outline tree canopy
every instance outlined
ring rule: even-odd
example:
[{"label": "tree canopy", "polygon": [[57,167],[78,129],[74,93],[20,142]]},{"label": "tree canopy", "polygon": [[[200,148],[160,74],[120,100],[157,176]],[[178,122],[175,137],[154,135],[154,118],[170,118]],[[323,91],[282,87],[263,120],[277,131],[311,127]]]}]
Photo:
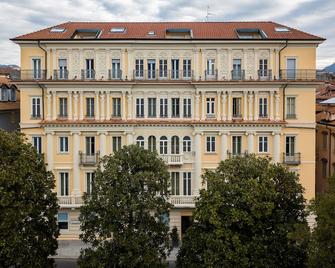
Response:
[{"label": "tree canopy", "polygon": [[169,174],[165,164],[156,153],[145,150],[136,145],[124,147],[110,156],[104,158],[96,173],[91,195],[85,195],[80,217],[82,233],[81,237],[84,242],[90,243],[91,247],[82,251],[79,261],[80,267],[162,267],[170,247],[167,218],[170,206],[168,202],[169,194]]},{"label": "tree canopy", "polygon": [[39,156],[23,135],[15,132],[10,133],[0,130],[0,242],[0,267],[52,267],[52,260],[47,258],[50,255],[54,255],[57,247],[58,228],[56,218],[58,208],[56,195],[51,191],[54,187],[54,178],[51,172],[47,172],[43,158]]},{"label": "tree canopy", "polygon": [[302,186],[298,183],[298,176],[280,165],[272,164],[267,158],[259,158],[253,155],[248,155],[244,157],[234,157],[220,163],[215,171],[206,170],[202,178],[207,184],[207,190],[201,190],[194,213],[194,223],[187,232],[177,258],[177,267],[300,267],[304,265],[306,254],[306,242],[302,234],[309,230],[306,222],[305,203]]}]

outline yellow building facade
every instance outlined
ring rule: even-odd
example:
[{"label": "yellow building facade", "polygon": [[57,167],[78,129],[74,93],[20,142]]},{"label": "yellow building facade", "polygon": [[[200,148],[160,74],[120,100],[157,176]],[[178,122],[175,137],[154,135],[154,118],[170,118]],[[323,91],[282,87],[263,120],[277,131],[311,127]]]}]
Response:
[{"label": "yellow building facade", "polygon": [[202,184],[201,175],[205,169],[215,169],[220,161],[235,155],[254,153],[270,158],[275,162],[283,163],[299,174],[307,201],[315,196],[315,90],[319,83],[316,79],[316,47],[325,39],[274,23],[74,23],[70,22],[11,39],[21,47],[21,75],[15,79],[21,93],[21,131],[25,133],[37,150],[44,155],[48,168],[55,176],[60,209],[58,218],[61,229],[61,239],[78,238],[80,224],[78,218],[83,192],[89,192],[99,157],[111,154],[124,145],[135,144],[157,152],[167,164],[171,173],[171,202],[174,206],[170,213],[170,227],[176,226],[180,233],[184,233],[189,223],[194,205],[194,197],[199,196],[199,189],[207,186]]}]

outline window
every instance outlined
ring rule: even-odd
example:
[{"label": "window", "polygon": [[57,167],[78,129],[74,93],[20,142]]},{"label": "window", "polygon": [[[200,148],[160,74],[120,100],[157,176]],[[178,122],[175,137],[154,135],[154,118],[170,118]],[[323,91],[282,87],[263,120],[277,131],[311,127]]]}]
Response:
[{"label": "window", "polygon": [[161,118],[165,118],[168,117],[168,99],[166,98],[161,98],[160,101],[160,116]]},{"label": "window", "polygon": [[240,136],[232,136],[232,154],[235,155],[241,155],[242,151],[242,137]]},{"label": "window", "polygon": [[65,59],[59,59],[58,64],[59,62],[59,72],[58,79],[66,79],[68,78],[67,65],[67,60]]},{"label": "window", "polygon": [[328,164],[327,166],[328,162],[327,159],[323,159],[321,160],[322,162],[322,175],[323,177],[327,177],[327,172],[328,166],[327,168]]},{"label": "window", "polygon": [[42,138],[39,136],[36,136],[32,137],[32,143],[34,148],[37,152],[39,154],[43,153],[42,152]]},{"label": "window", "polygon": [[296,117],[296,112],[295,114],[296,106],[296,98],[294,97],[288,97],[286,98],[287,102],[286,107],[287,109],[286,114],[286,118],[289,119],[295,119]]},{"label": "window", "polygon": [[90,117],[88,118],[94,117],[94,98],[93,98],[89,97],[91,98],[86,98],[86,117]]},{"label": "window", "polygon": [[136,144],[140,147],[144,148],[144,137],[142,136],[138,136],[136,140]]},{"label": "window", "polygon": [[295,152],[295,136],[286,136],[286,146],[285,151],[287,156],[294,156]]},{"label": "window", "polygon": [[184,98],[183,101],[183,114],[184,118],[190,118],[191,116],[191,98]]},{"label": "window", "polygon": [[125,32],[125,28],[123,27],[115,27],[111,28],[110,32],[113,33],[124,33]]},{"label": "window", "polygon": [[171,78],[174,79],[179,79],[179,59],[172,59],[171,61],[172,71]]},{"label": "window", "polygon": [[7,101],[9,100],[8,95],[8,89],[5,87],[1,88],[0,87],[1,92],[1,96],[0,97],[1,97],[1,101]]},{"label": "window", "polygon": [[259,62],[259,78],[263,78],[268,76],[268,60],[266,59],[260,59]]},{"label": "window", "polygon": [[59,117],[63,117],[61,118],[67,117],[67,98],[59,98]]},{"label": "window", "polygon": [[212,117],[214,116],[215,102],[215,98],[206,98],[206,112],[208,117]]},{"label": "window", "polygon": [[85,78],[88,79],[94,79],[94,60],[92,59],[86,59],[86,69]]},{"label": "window", "polygon": [[62,230],[67,230],[68,228],[68,223],[69,225],[68,218],[68,213],[58,213],[57,217],[58,225],[59,229]]},{"label": "window", "polygon": [[16,89],[13,85],[11,88],[9,88],[7,92],[8,92],[8,101],[16,101]]},{"label": "window", "polygon": [[32,118],[36,119],[41,117],[41,97],[32,97]]},{"label": "window", "polygon": [[186,78],[191,78],[191,60],[189,59],[184,59],[183,62],[183,77]]},{"label": "window", "polygon": [[165,79],[163,78],[167,78],[168,74],[167,65],[167,61],[166,59],[163,59],[159,60],[159,77]]},{"label": "window", "polygon": [[167,154],[168,144],[168,140],[166,136],[162,136],[160,139],[160,153],[161,155],[165,155]]},{"label": "window", "polygon": [[268,116],[268,98],[266,97],[260,97],[259,100],[259,116],[265,118]]},{"label": "window", "polygon": [[172,98],[172,117],[179,117],[180,115],[179,103],[180,99],[178,98]]},{"label": "window", "polygon": [[148,79],[155,79],[156,77],[156,60],[152,59],[148,59],[147,61],[148,69]]},{"label": "window", "polygon": [[68,142],[68,137],[59,137],[59,152],[62,153],[68,153],[69,149]]},{"label": "window", "polygon": [[34,59],[32,60],[33,68],[33,79],[40,79],[42,78],[41,65],[41,59]]},{"label": "window", "polygon": [[210,136],[206,137],[206,152],[213,153],[211,152],[215,152],[216,140],[214,136]]},{"label": "window", "polygon": [[148,117],[156,117],[156,98],[148,98]]},{"label": "window", "polygon": [[242,117],[241,116],[241,98],[239,97],[234,97],[233,100],[233,117],[238,118]]},{"label": "window", "polygon": [[171,195],[180,195],[180,176],[179,172],[171,172]]},{"label": "window", "polygon": [[94,155],[95,153],[95,137],[91,136],[85,138],[86,142],[86,154],[89,155]]},{"label": "window", "polygon": [[328,141],[328,133],[327,132],[323,132],[322,134],[323,138],[323,149],[327,149]]},{"label": "window", "polygon": [[143,118],[144,116],[144,98],[136,98],[136,117]]},{"label": "window", "polygon": [[258,148],[259,153],[268,153],[268,137],[266,136],[259,136],[259,143],[258,147],[259,149]]},{"label": "window", "polygon": [[286,71],[286,79],[288,80],[292,80],[296,79],[296,59],[294,58],[287,58],[286,65],[287,70]]},{"label": "window", "polygon": [[179,137],[177,136],[173,136],[171,139],[171,154],[179,154]]},{"label": "window", "polygon": [[92,194],[92,190],[95,177],[95,172],[87,172],[86,175],[86,193],[90,195]]},{"label": "window", "polygon": [[60,172],[60,195],[63,196],[68,196],[69,194],[69,173],[67,172]]},{"label": "window", "polygon": [[65,28],[61,28],[53,27],[55,28],[51,28],[50,31],[52,33],[61,33],[65,31]]},{"label": "window", "polygon": [[189,136],[185,136],[183,139],[183,152],[191,152],[191,138]]},{"label": "window", "polygon": [[215,73],[215,59],[207,59],[207,70],[206,75],[213,76]]},{"label": "window", "polygon": [[143,59],[136,59],[135,62],[135,77],[138,78],[143,78],[144,67],[144,63]]},{"label": "window", "polygon": [[113,112],[112,116],[115,117],[120,117],[121,115],[121,98],[113,98],[112,100],[113,108]]},{"label": "window", "polygon": [[148,150],[151,151],[151,152],[156,151],[156,137],[154,136],[149,136],[148,141]]},{"label": "window", "polygon": [[111,76],[110,74],[112,80],[113,79],[119,79],[121,78],[121,74],[120,59],[112,59],[112,63]]},{"label": "window", "polygon": [[183,195],[191,195],[191,172],[183,172]]},{"label": "window", "polygon": [[232,79],[235,80],[241,80],[242,78],[241,60],[242,59],[235,59],[233,60],[233,64]]},{"label": "window", "polygon": [[115,152],[121,149],[122,143],[121,137],[119,136],[116,136],[112,137],[112,147],[113,145],[112,151]]}]

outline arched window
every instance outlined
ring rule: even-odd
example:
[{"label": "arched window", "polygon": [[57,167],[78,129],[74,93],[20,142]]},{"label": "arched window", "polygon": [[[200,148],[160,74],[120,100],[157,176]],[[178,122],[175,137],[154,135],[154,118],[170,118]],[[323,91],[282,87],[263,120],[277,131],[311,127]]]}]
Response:
[{"label": "arched window", "polygon": [[160,139],[160,154],[167,154],[167,152],[168,140],[166,136],[162,136]]},{"label": "arched window", "polygon": [[136,140],[137,145],[143,148],[144,148],[144,137],[142,136],[138,136]]},{"label": "arched window", "polygon": [[177,136],[173,136],[171,140],[171,154],[179,154],[179,137]]},{"label": "arched window", "polygon": [[148,150],[152,152],[156,150],[156,137],[154,136],[149,136],[148,141]]},{"label": "arched window", "polygon": [[191,138],[189,136],[185,136],[183,139],[183,152],[191,152]]}]

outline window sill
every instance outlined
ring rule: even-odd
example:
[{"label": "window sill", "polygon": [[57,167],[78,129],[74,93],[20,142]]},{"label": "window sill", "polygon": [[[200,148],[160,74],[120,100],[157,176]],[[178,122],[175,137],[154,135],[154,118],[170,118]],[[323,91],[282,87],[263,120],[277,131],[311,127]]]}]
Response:
[{"label": "window sill", "polygon": [[29,119],[34,120],[41,120],[41,117],[32,117]]},{"label": "window sill", "polygon": [[217,152],[206,152],[203,154],[208,155],[217,155]]},{"label": "window sill", "polygon": [[58,152],[59,155],[69,155],[69,154],[68,150],[67,152]]}]

